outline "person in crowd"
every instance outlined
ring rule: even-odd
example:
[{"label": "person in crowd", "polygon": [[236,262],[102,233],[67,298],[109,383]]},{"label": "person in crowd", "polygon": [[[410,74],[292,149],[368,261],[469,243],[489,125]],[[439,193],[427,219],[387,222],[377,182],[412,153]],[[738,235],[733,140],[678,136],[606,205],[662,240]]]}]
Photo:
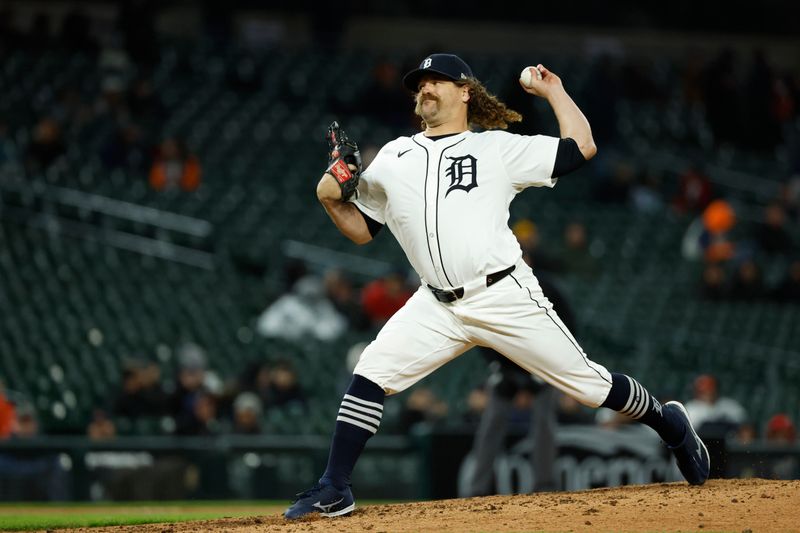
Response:
[{"label": "person in crowd", "polygon": [[254,392],[242,392],[236,398],[233,403],[233,423],[232,432],[236,434],[249,435],[257,435],[262,432],[261,423],[261,417],[263,409],[260,398]]},{"label": "person in crowd", "polygon": [[160,368],[156,362],[135,359],[124,362],[122,370],[122,379],[119,392],[113,402],[113,411],[115,415],[133,418],[144,416],[155,416],[164,414],[167,410],[168,398],[162,387]]},{"label": "person in crowd", "polygon": [[681,174],[679,180],[678,191],[673,199],[672,204],[673,209],[679,213],[697,214],[702,213],[713,199],[713,189],[709,178],[701,164],[692,164]]},{"label": "person in crowd", "polygon": [[32,173],[44,171],[54,163],[59,157],[65,153],[66,149],[62,136],[60,125],[52,117],[42,117],[35,127],[31,141],[27,149],[25,161],[27,170]]},{"label": "person in crowd", "polygon": [[700,435],[724,437],[737,430],[738,426],[746,421],[747,414],[743,406],[736,400],[720,395],[719,387],[717,378],[709,374],[702,374],[695,379],[693,385],[693,398],[687,402],[685,406]]},{"label": "person in crowd", "polygon": [[403,271],[399,269],[393,269],[384,276],[369,283],[363,287],[361,296],[362,308],[373,326],[381,326],[401,308],[411,296],[412,292],[408,288]]},{"label": "person in crowd", "polygon": [[355,330],[366,330],[369,326],[369,321],[363,310],[356,291],[351,280],[346,273],[339,269],[332,269],[325,272],[324,281],[326,295],[338,312],[346,318],[350,327]]},{"label": "person in crowd", "polygon": [[175,190],[179,189],[188,192],[196,190],[200,186],[202,170],[200,163],[196,156],[188,151],[184,143],[175,138],[167,138],[161,144],[149,173],[149,183],[152,189],[158,191]]},{"label": "person in crowd", "polygon": [[421,423],[435,424],[445,418],[449,411],[449,407],[447,403],[438,397],[430,387],[421,386],[413,390],[406,400],[404,407],[400,414],[399,427],[401,432],[407,434],[416,426]]},{"label": "person in crowd", "polygon": [[763,281],[760,268],[753,258],[748,258],[739,263],[736,269],[731,291],[731,297],[744,301],[754,301],[760,299],[765,296],[766,292]]},{"label": "person in crowd", "polygon": [[314,275],[308,275],[297,281],[291,291],[281,296],[262,312],[257,321],[256,329],[262,335],[268,337],[278,337],[290,340],[301,340],[309,336],[324,341],[336,339],[344,333],[347,327],[347,320],[336,308],[326,295],[323,281]]},{"label": "person in crowd", "polygon": [[772,203],[765,207],[763,220],[756,226],[755,237],[756,244],[760,250],[767,254],[786,254],[791,252],[794,248],[791,235],[788,230],[787,225],[786,214],[782,206],[778,203]]},{"label": "person in crowd", "polygon": [[86,434],[90,440],[97,441],[109,440],[116,437],[116,427],[106,412],[102,409],[95,409],[93,413],[92,418],[87,428]]},{"label": "person in crowd", "polygon": [[705,299],[713,301],[720,301],[726,299],[730,296],[730,288],[728,284],[726,269],[720,263],[707,263],[704,267],[701,280],[700,295]]},{"label": "person in crowd", "polygon": [[599,269],[597,261],[590,251],[586,227],[583,223],[576,221],[568,223],[564,230],[564,240],[560,255],[560,261],[564,267],[565,273],[575,275],[582,277],[592,277],[598,273]]}]

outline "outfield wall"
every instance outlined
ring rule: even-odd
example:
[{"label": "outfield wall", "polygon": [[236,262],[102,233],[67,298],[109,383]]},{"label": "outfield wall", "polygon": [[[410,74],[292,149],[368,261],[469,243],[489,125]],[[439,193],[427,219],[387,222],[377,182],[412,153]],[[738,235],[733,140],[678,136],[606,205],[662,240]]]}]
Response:
[{"label": "outfield wall", "polygon": [[[0,442],[0,501],[65,500],[69,501],[221,499],[287,499],[315,481],[327,461],[328,438],[315,436],[247,437],[229,436],[214,438],[126,437],[98,443],[82,437],[52,437]],[[472,433],[431,431],[422,428],[410,437],[377,436],[369,442],[352,478],[358,494],[371,499],[429,499],[451,498],[464,494],[466,479],[473,464],[470,452]],[[559,455],[555,467],[562,490],[577,490],[598,487],[680,480],[667,451],[650,431],[611,431],[591,426],[563,426],[557,433]],[[709,442],[718,477],[769,477],[798,478],[800,474],[800,446],[782,447],[759,445],[725,447],[721,440]],[[534,443],[523,435],[509,435],[507,450],[494,461],[498,493],[529,493],[535,479],[530,460]]]}]

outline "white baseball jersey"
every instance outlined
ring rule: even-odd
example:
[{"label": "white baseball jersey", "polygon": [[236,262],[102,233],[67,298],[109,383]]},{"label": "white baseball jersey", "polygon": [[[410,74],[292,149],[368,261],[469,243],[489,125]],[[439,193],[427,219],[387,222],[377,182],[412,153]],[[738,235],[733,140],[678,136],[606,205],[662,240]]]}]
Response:
[{"label": "white baseball jersey", "polygon": [[546,136],[520,136],[501,131],[465,132],[434,141],[420,133],[411,137],[401,137],[385,145],[362,176],[356,203],[365,214],[388,227],[398,240],[413,267],[425,283],[440,288],[460,287],[475,279],[514,265],[521,256],[521,248],[508,225],[510,201],[522,190],[531,186],[554,186],[557,179],[551,178],[559,139]]},{"label": "white baseball jersey", "polygon": [[[402,391],[476,344],[493,348],[514,362],[587,405],[599,406],[612,388],[610,372],[590,360],[553,310],[529,267],[521,260],[521,248],[508,225],[510,201],[526,187],[553,187],[557,181],[552,176],[559,139],[546,136],[520,136],[501,131],[464,132],[434,141],[421,134],[399,138],[386,144],[361,178],[358,199],[352,200],[366,215],[387,226],[396,237],[423,283],[402,309],[396,313],[364,351],[354,371],[381,386],[389,394]],[[464,288],[463,297],[445,303],[437,299],[427,285],[442,289]],[[514,272],[489,286],[486,275],[513,267]]]}]

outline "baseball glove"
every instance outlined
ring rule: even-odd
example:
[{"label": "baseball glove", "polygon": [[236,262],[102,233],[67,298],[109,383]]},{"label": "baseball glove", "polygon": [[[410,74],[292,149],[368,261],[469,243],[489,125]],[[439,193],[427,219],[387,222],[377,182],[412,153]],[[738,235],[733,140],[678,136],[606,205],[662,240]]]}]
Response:
[{"label": "baseball glove", "polygon": [[[334,121],[329,127],[326,136],[329,148],[327,173],[332,174],[340,186],[342,194],[342,201],[346,201],[357,192],[360,176],[363,169],[361,157],[357,144],[349,139],[338,123]],[[350,165],[354,166],[355,170],[350,169]]]}]

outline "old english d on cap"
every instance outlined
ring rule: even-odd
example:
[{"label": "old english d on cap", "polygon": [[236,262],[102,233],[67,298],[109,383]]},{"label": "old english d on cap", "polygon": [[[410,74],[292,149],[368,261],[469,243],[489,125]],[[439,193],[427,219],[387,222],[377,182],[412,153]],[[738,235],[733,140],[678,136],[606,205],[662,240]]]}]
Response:
[{"label": "old english d on cap", "polygon": [[403,81],[405,88],[412,92],[417,92],[419,80],[426,74],[430,73],[434,73],[442,75],[454,81],[474,77],[471,68],[460,58],[453,54],[447,54],[437,53],[427,57],[422,61],[417,69],[411,71],[404,76]]}]

